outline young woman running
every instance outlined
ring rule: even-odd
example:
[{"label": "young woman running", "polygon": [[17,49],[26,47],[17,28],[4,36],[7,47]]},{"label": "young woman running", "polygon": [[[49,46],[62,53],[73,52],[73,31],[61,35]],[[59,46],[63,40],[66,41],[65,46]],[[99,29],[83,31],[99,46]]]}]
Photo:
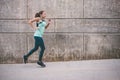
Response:
[{"label": "young woman running", "polygon": [[[34,18],[30,20],[29,21],[30,26],[35,30],[34,36],[35,44],[34,48],[29,51],[28,53],[23,56],[24,62],[26,65],[29,56],[31,55],[36,51],[37,51],[40,46],[41,50],[39,54],[39,61],[38,59],[37,64],[41,66],[41,67],[45,67],[46,65],[42,62],[42,58],[44,53],[45,47],[44,42],[42,37],[44,33],[44,30],[47,29],[48,25],[49,26],[51,22],[51,20],[49,19],[47,24],[45,20],[46,16],[46,12],[44,11],[40,11],[40,12],[35,14],[35,18]],[[36,22],[36,26],[33,25],[33,22]]]}]

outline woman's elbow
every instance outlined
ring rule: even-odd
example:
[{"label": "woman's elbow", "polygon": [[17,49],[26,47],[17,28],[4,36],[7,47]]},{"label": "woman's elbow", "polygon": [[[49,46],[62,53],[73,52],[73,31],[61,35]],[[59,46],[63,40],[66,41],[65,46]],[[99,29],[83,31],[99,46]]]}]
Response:
[{"label": "woman's elbow", "polygon": [[32,23],[30,19],[28,22],[30,25]]}]

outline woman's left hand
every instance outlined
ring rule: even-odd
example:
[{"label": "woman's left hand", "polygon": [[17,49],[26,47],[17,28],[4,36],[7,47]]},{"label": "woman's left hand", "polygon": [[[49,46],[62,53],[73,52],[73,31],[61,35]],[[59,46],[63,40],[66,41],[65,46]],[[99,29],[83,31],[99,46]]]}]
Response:
[{"label": "woman's left hand", "polygon": [[48,24],[51,24],[51,19],[49,19],[48,22]]}]

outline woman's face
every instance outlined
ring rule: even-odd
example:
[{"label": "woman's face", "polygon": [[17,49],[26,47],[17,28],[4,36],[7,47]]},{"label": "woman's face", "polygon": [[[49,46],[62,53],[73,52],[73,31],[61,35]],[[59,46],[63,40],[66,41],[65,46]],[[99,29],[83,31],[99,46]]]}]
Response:
[{"label": "woman's face", "polygon": [[46,16],[46,12],[44,11],[41,16],[43,17],[41,18],[45,18]]}]

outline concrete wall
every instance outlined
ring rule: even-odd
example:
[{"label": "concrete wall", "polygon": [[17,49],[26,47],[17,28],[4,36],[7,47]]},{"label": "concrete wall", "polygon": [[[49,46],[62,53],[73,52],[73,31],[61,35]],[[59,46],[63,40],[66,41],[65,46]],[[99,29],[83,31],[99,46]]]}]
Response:
[{"label": "concrete wall", "polygon": [[[35,13],[41,10],[45,10],[47,13],[47,18],[51,18],[52,19],[52,23],[49,28],[45,31],[44,40],[46,47],[44,58],[45,61],[76,60],[96,59],[115,58],[120,58],[120,1],[118,0],[0,0],[0,63],[11,63],[22,62],[22,56],[26,53],[32,48],[34,47],[33,31],[30,27],[27,22],[30,18],[33,18]],[[38,51],[33,55],[29,58],[29,62],[33,62],[37,60],[38,60]]]}]

